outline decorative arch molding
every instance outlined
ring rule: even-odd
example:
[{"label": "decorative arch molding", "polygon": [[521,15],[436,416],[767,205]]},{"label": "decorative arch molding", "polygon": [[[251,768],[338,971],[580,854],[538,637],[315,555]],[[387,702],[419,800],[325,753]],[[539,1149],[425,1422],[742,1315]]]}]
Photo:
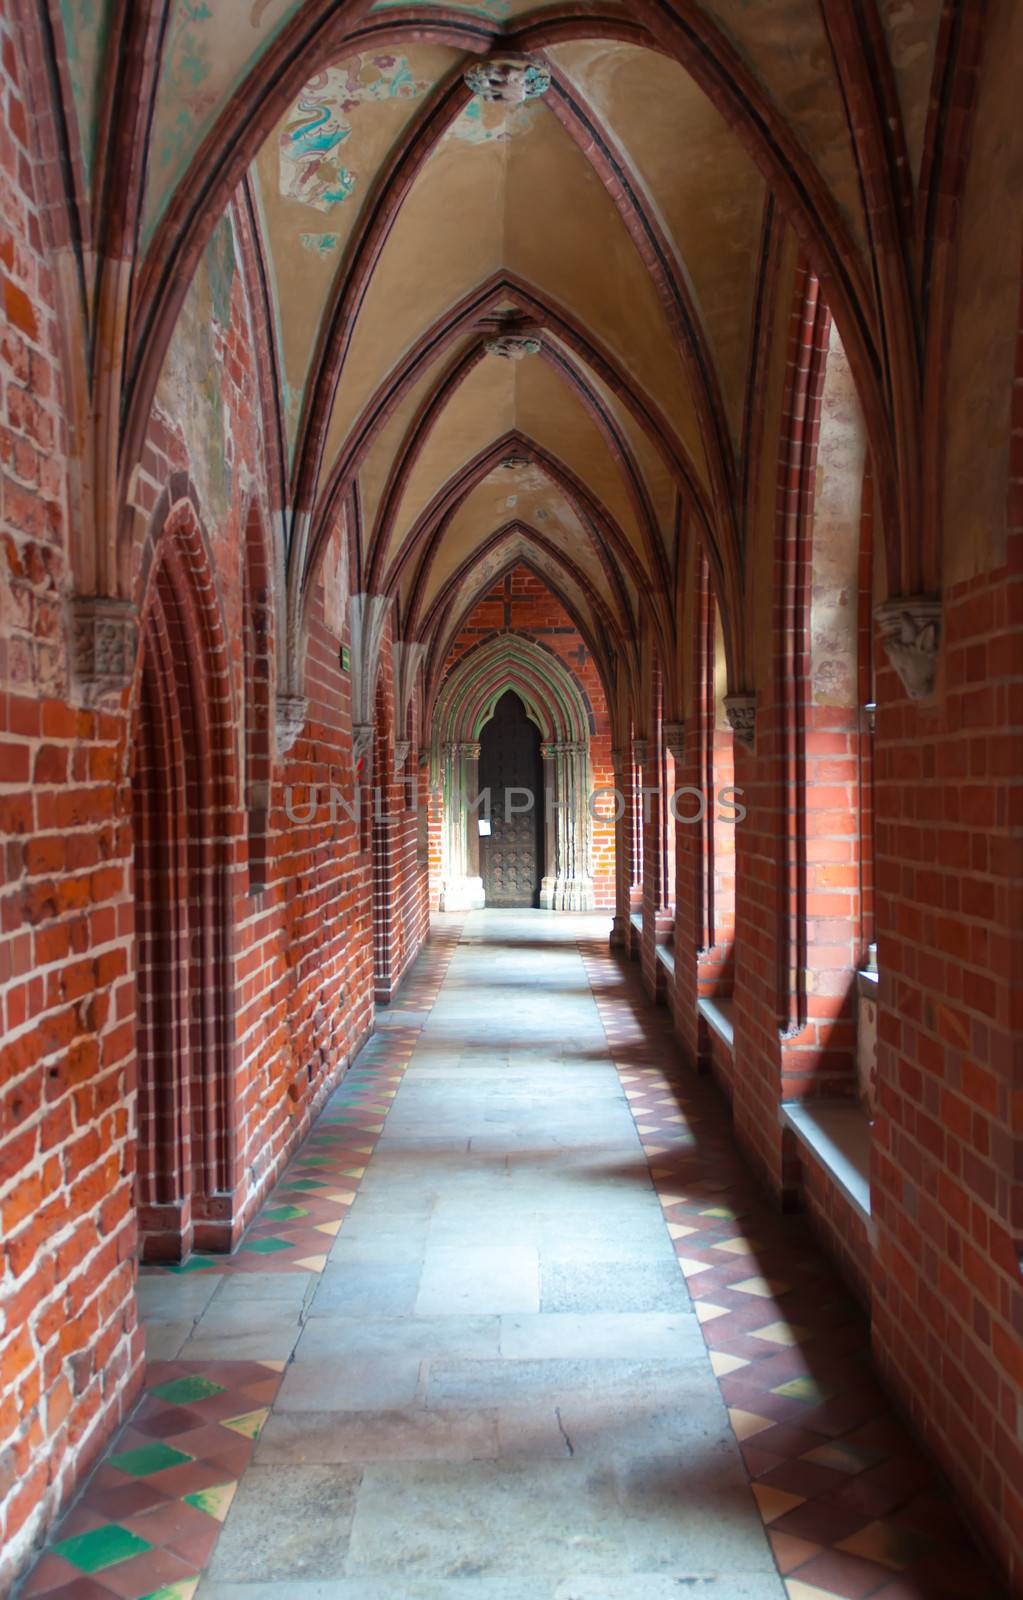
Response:
[{"label": "decorative arch molding", "polygon": [[141,641],[133,695],[134,892],[138,953],[138,1175],[136,1196],[143,1253],[150,1260],[182,1260],[192,1247],[229,1251],[237,1239],[240,1194],[234,1083],[237,1061],[231,941],[234,815],[238,775],[227,641],[204,533],[195,508],[187,497],[167,505],[155,528],[142,578]]},{"label": "decorative arch molding", "polygon": [[564,663],[537,643],[519,634],[501,634],[468,653],[453,668],[441,690],[434,715],[434,775],[441,788],[443,808],[441,906],[442,910],[476,909],[486,904],[480,871],[478,821],[482,799],[479,787],[480,736],[502,695],[509,690],[517,694],[541,734],[544,793],[533,802],[544,807],[544,872],[540,892],[541,909],[582,911],[593,908],[589,744],[594,720],[586,698]]}]

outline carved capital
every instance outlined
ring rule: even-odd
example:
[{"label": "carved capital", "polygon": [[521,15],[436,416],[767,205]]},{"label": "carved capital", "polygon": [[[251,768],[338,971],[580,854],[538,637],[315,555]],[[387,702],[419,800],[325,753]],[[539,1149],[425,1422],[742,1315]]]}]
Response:
[{"label": "carved capital", "polygon": [[742,693],[725,697],[724,705],[727,718],[735,739],[747,749],[751,750],[755,749],[756,719],[756,694]]},{"label": "carved capital", "polygon": [[278,753],[283,756],[292,749],[306,721],[308,707],[306,697],[299,695],[278,695],[276,701],[276,734]]},{"label": "carved capital", "polygon": [[923,596],[911,596],[893,599],[878,606],[874,614],[888,659],[897,673],[908,696],[915,700],[927,699],[934,691],[941,636],[942,606],[940,599]]},{"label": "carved capital", "polygon": [[408,759],[411,748],[411,740],[400,740],[395,742],[394,751],[394,768],[396,774],[402,772]]},{"label": "carved capital", "polygon": [[357,771],[361,763],[365,763],[366,771],[364,775],[368,776],[369,766],[373,748],[374,732],[372,723],[354,723],[352,730],[353,754],[353,764]]},{"label": "carved capital", "polygon": [[494,56],[482,61],[473,63],[464,71],[464,81],[473,94],[488,102],[518,104],[544,94],[550,86],[551,76],[548,66],[523,57]]},{"label": "carved capital", "polygon": [[611,752],[613,768],[617,772],[625,772],[630,763],[630,749],[627,747],[614,747]]},{"label": "carved capital", "polygon": [[138,641],[138,616],[135,606],[129,601],[99,596],[74,596],[70,603],[70,639],[73,680],[86,704],[95,705],[105,697],[117,695],[130,686],[133,677]]},{"label": "carved capital", "polygon": [[649,742],[645,736],[633,737],[632,745],[633,759],[637,766],[645,766],[648,760]]},{"label": "carved capital", "polygon": [[676,762],[682,762],[684,755],[684,745],[685,725],[682,721],[664,722],[662,731],[664,742],[666,748]]}]

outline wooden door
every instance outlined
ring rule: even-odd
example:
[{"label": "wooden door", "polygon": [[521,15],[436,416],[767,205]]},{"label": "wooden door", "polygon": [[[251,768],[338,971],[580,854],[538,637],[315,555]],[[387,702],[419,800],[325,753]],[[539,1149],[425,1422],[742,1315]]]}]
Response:
[{"label": "wooden door", "polygon": [[[490,788],[491,835],[480,837],[480,868],[488,907],[533,907],[538,905],[542,863],[544,801],[539,729],[528,717],[522,702],[512,690],[500,698],[493,717],[481,732],[479,770],[480,789]],[[514,811],[506,820],[506,791],[512,788],[531,792],[535,800],[531,811]],[[514,807],[524,804],[524,794],[511,796]]]}]

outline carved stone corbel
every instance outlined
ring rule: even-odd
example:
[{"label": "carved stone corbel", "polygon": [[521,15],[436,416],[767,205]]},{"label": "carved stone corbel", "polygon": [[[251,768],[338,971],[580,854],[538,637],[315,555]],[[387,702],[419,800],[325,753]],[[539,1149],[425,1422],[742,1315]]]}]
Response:
[{"label": "carved stone corbel", "polygon": [[411,740],[400,740],[395,742],[394,751],[394,769],[396,774],[400,774],[404,770],[411,748]]},{"label": "carved stone corbel", "polygon": [[684,757],[684,747],[685,725],[680,721],[672,721],[663,723],[663,738],[665,747],[668,752],[677,763],[681,763]]},{"label": "carved stone corbel", "polygon": [[305,724],[309,704],[304,696],[298,695],[279,694],[276,699],[275,714],[277,748],[279,755],[286,755],[293,747]]},{"label": "carved stone corbel", "polygon": [[138,643],[138,612],[130,601],[100,596],[73,596],[70,602],[70,651],[73,682],[84,703],[91,706],[130,687],[134,672]]},{"label": "carved stone corbel", "polygon": [[373,748],[374,730],[372,723],[354,723],[352,730],[353,754],[353,764],[357,772],[361,763],[365,763],[365,771],[364,776],[369,777],[369,766]]},{"label": "carved stone corbel", "polygon": [[912,596],[892,599],[878,606],[874,614],[885,651],[909,698],[916,700],[926,699],[934,693],[941,638],[942,604],[940,599],[924,596]]},{"label": "carved stone corbel", "polygon": [[638,736],[633,738],[632,744],[633,760],[636,766],[642,767],[646,765],[648,759],[649,741],[645,736]]},{"label": "carved stone corbel", "polygon": [[742,693],[725,697],[724,703],[726,715],[735,739],[747,749],[752,751],[755,747],[756,723],[756,694]]}]

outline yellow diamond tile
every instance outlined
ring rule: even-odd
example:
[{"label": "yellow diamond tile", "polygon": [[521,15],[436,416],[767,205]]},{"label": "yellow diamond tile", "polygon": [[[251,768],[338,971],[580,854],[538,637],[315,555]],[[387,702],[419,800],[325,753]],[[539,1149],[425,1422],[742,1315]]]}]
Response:
[{"label": "yellow diamond tile", "polygon": [[269,1407],[255,1410],[235,1418],[223,1421],[219,1424],[250,1439],[256,1439],[269,1414]]},{"label": "yellow diamond tile", "polygon": [[188,1502],[223,1524],[237,1488],[237,1482],[229,1482],[224,1484],[201,1490],[188,1497]]},{"label": "yellow diamond tile", "polygon": [[636,1123],[637,1129],[640,1133],[656,1133],[658,1129],[656,1124]]},{"label": "yellow diamond tile", "polygon": [[327,1263],[327,1254],[318,1255],[320,1254],[300,1259],[293,1263],[296,1266],[315,1273],[322,1273]]},{"label": "yellow diamond tile", "polygon": [[721,1316],[728,1315],[728,1309],[710,1302],[694,1302],[694,1308],[698,1321],[702,1324],[716,1319]]},{"label": "yellow diamond tile", "polygon": [[737,1440],[742,1442],[769,1428],[774,1425],[771,1420],[760,1415],[738,1408],[727,1408],[731,1424]]},{"label": "yellow diamond tile", "polygon": [[769,1537],[779,1569],[783,1575],[803,1565],[813,1557],[821,1553],[823,1546],[795,1536],[771,1530]]},{"label": "yellow diamond tile", "polygon": [[752,1487],[763,1520],[767,1525],[805,1502],[805,1498],[764,1484],[753,1482]]},{"label": "yellow diamond tile", "polygon": [[668,1153],[666,1147],[644,1143],[643,1145],[644,1153],[648,1156]]},{"label": "yellow diamond tile", "polygon": [[658,1196],[662,1207],[669,1207],[673,1205],[686,1203],[686,1197],[672,1193],[663,1193]]},{"label": "yellow diamond tile", "polygon": [[753,1243],[744,1237],[740,1236],[735,1238],[716,1243],[712,1248],[737,1255],[745,1255],[752,1254],[755,1247]]},{"label": "yellow diamond tile", "polygon": [[761,1276],[755,1276],[729,1286],[734,1291],[765,1298],[786,1292],[791,1286],[778,1280],[770,1280]]},{"label": "yellow diamond tile", "polygon": [[315,1225],[316,1230],[325,1234],[331,1237],[335,1237],[342,1225],[341,1220]]},{"label": "yellow diamond tile", "polygon": [[667,1225],[667,1230],[671,1238],[678,1239],[686,1237],[699,1231],[693,1227],[677,1223],[669,1222]]},{"label": "yellow diamond tile", "polygon": [[695,1277],[713,1269],[706,1264],[689,1258],[678,1257],[678,1263],[687,1279]]},{"label": "yellow diamond tile", "polygon": [[796,1579],[785,1579],[789,1600],[835,1600],[835,1591],[828,1591]]},{"label": "yellow diamond tile", "polygon": [[764,1341],[784,1346],[795,1346],[809,1336],[812,1330],[798,1325],[791,1325],[784,1321],[777,1321],[752,1331],[751,1336]]},{"label": "yellow diamond tile", "polygon": [[281,1359],[275,1359],[273,1360],[261,1360],[258,1364],[269,1370],[280,1373],[282,1372],[287,1364],[285,1360]]},{"label": "yellow diamond tile", "polygon": [[750,1364],[748,1359],[739,1357],[722,1352],[712,1351],[708,1353],[713,1371],[717,1377],[722,1377],[730,1374]]},{"label": "yellow diamond tile", "polygon": [[344,1177],[357,1178],[361,1178],[367,1170],[365,1166],[356,1166],[339,1170],[339,1175]]},{"label": "yellow diamond tile", "polygon": [[355,1191],[345,1190],[327,1193],[319,1197],[338,1204],[350,1205],[355,1201],[356,1195]]}]

